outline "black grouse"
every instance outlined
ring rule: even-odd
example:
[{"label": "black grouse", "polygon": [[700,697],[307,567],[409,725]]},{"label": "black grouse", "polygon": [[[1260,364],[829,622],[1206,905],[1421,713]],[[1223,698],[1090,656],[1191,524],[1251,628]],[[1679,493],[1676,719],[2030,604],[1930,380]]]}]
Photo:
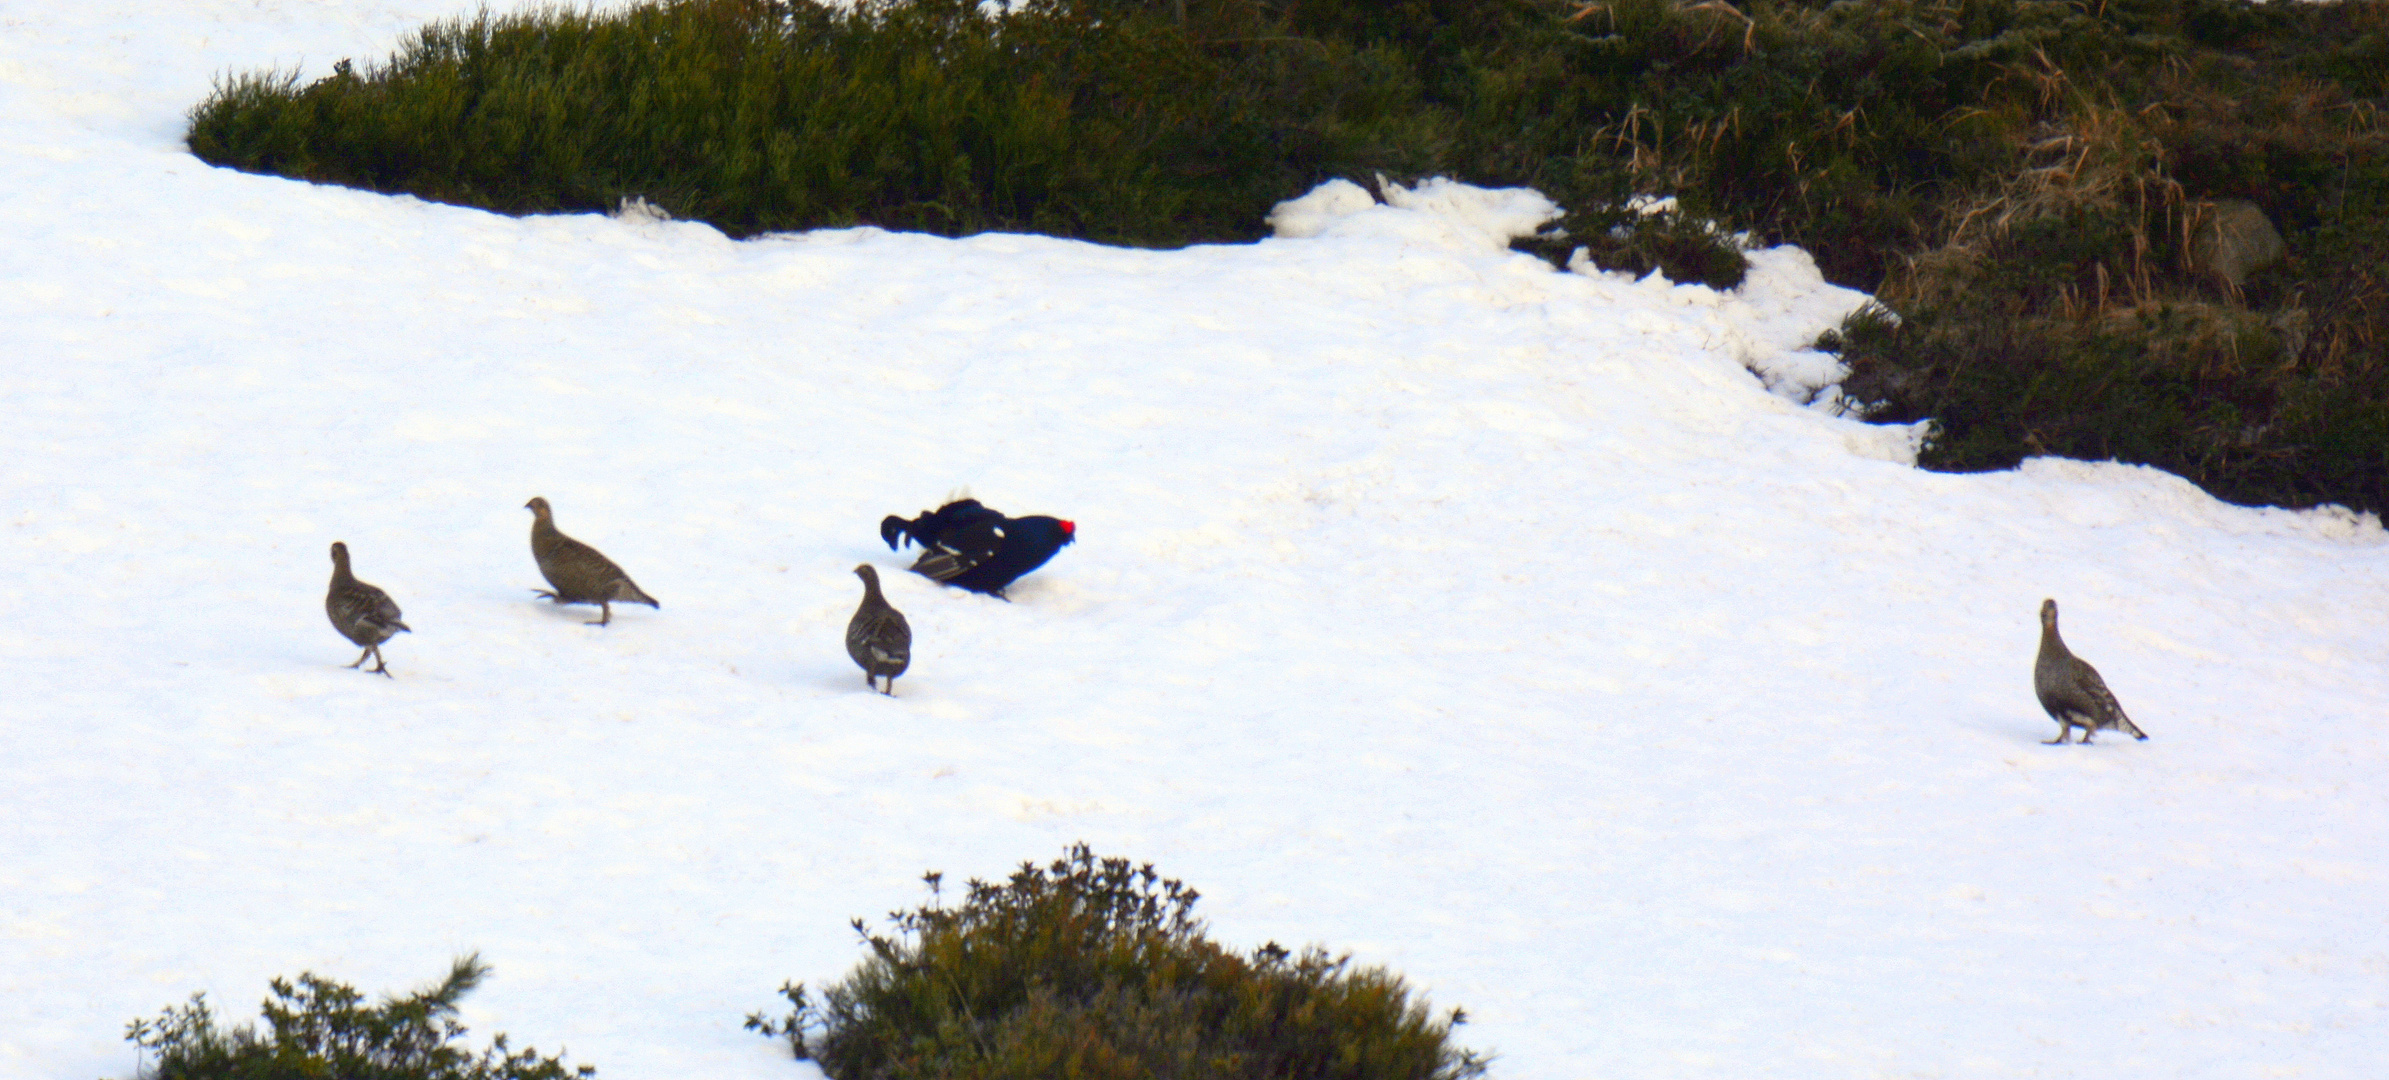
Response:
[{"label": "black grouse", "polygon": [[539,569],[554,590],[533,590],[556,603],[599,603],[602,618],[587,625],[609,625],[611,602],[642,603],[660,609],[660,603],[643,592],[616,564],[595,549],[558,531],[553,522],[551,508],[543,497],[533,497],[525,506],[535,514],[531,535],[532,550]]},{"label": "black grouse", "polygon": [[881,524],[881,534],[892,550],[900,550],[900,540],[909,540],[925,550],[910,570],[945,584],[1002,598],[1008,584],[1045,564],[1062,547],[1075,541],[1075,523],[1047,516],[1009,518],[970,499],[960,499],[910,521],[890,514]]},{"label": "black grouse", "polygon": [[2040,611],[2042,636],[2035,667],[2035,688],[2039,701],[2050,716],[2061,724],[2060,737],[2047,743],[2053,745],[2066,745],[2074,727],[2083,728],[2082,744],[2088,745],[2097,729],[2120,729],[2143,741],[2148,738],[2127,716],[2096,670],[2088,663],[2071,654],[2059,636],[2057,603],[2052,599],[2045,599]]},{"label": "black grouse", "polygon": [[401,620],[401,608],[381,589],[353,577],[348,550],[343,542],[334,542],[330,549],[334,570],[325,603],[328,616],[337,631],[366,650],[350,668],[359,668],[370,656],[378,665],[372,672],[391,677],[377,647],[399,632],[412,632]]},{"label": "black grouse", "polygon": [[853,660],[865,671],[867,684],[878,690],[877,678],[884,675],[887,680],[886,694],[892,696],[893,680],[908,669],[912,634],[906,618],[885,600],[875,568],[867,563],[854,568],[865,586],[865,595],[847,628],[846,647]]},{"label": "black grouse", "polygon": [[934,511],[926,511],[916,519],[908,520],[891,514],[882,520],[880,533],[891,550],[900,550],[900,540],[907,540],[925,549],[931,548],[939,536],[947,531],[986,520],[1003,520],[1003,514],[985,507],[974,498],[962,498],[947,503]]}]

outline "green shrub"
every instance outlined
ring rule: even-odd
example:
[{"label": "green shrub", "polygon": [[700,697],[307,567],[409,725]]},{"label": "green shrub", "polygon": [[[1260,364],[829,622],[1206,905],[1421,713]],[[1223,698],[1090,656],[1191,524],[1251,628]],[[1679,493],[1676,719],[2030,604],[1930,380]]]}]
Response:
[{"label": "green shrub", "polygon": [[[2053,0],[1783,0],[1732,5],[1675,0],[1605,0],[1580,7],[1536,64],[1512,63],[1460,107],[1481,115],[1506,94],[1530,98],[1574,126],[1575,144],[1545,139],[1547,190],[1572,207],[1621,183],[1589,154],[1608,158],[1629,190],[1676,193],[1688,215],[1809,248],[1830,280],[1874,292],[1891,318],[1861,318],[1836,337],[1855,373],[1845,390],[1875,405],[1874,419],[1937,421],[1921,463],[1939,469],[2005,468],[2031,453],[2118,459],[2171,469],[2229,501],[2389,510],[2389,285],[2380,269],[2389,237],[2389,140],[2380,126],[2389,8],[2383,1],[2112,0],[2094,6]],[[2200,265],[2193,236],[2221,200],[2252,201],[2284,233],[2290,256],[2239,284],[2220,282]]]},{"label": "green shrub", "polygon": [[557,8],[455,19],[428,26],[378,68],[341,63],[332,75],[303,86],[287,73],[233,75],[191,113],[193,153],[213,163],[519,213],[609,209],[631,196],[735,235],[864,223],[947,234],[1016,229],[1124,243],[1160,244],[1257,237],[1269,205],[1316,182],[1330,159],[1371,168],[1415,164],[1379,145],[1420,138],[1399,114],[1415,97],[1407,67],[1362,49],[1207,50],[1159,8],[1100,0],[1034,0],[997,13],[972,0],[870,0],[850,7],[805,0],[674,0],[600,12]]},{"label": "green shrub", "polygon": [[[1937,419],[1929,468],[2001,468],[2033,452],[2121,457],[2178,471],[2228,500],[2389,510],[2389,277],[2379,269],[2389,251],[2389,0],[1045,0],[984,7],[975,0],[652,0],[619,10],[475,16],[427,27],[386,63],[303,84],[289,72],[231,75],[192,113],[191,148],[216,163],[516,212],[610,209],[632,196],[732,233],[867,224],[952,235],[1001,228],[1148,246],[1256,238],[1269,207],[1328,178],[1451,176],[1474,184],[1535,186],[1571,210],[1558,236],[1520,242],[1559,263],[1581,245],[1596,265],[1732,287],[1745,269],[1736,238],[1805,246],[1831,282],[1873,292],[1897,320],[1844,334],[1858,387],[1882,419]],[[2289,257],[2245,281],[2221,286],[2198,267],[2191,235],[2218,200],[2252,201],[2286,237]],[[1645,218],[1627,208],[1640,196],[1674,196],[1681,213]]]},{"label": "green shrub", "polygon": [[[1935,419],[1939,429],[1920,460],[1943,469],[2005,468],[2031,453],[2118,459],[2172,470],[2231,502],[2297,505],[2336,502],[2375,512],[2389,507],[2389,367],[2381,339],[2389,298],[2377,266],[2389,247],[2389,228],[2377,212],[2389,187],[2383,135],[2348,85],[2299,76],[2330,51],[2328,5],[2241,10],[2246,20],[2199,19],[2212,8],[2180,4],[2186,26],[2227,26],[2260,61],[2208,52],[2185,38],[2150,36],[2165,63],[2110,72],[2100,93],[2069,92],[2063,111],[2036,122],[2016,170],[1980,183],[1952,204],[1932,245],[1893,269],[1878,296],[1898,320],[1861,320],[1841,335],[1854,376],[1844,388],[1888,420]],[[2289,257],[2238,285],[2217,279],[2200,265],[2194,238],[2218,199],[2253,201],[2287,236]]]},{"label": "green shrub", "polygon": [[1198,893],[1123,859],[1098,859],[1081,843],[1045,868],[1026,863],[1003,885],[973,880],[960,907],[938,903],[939,874],[928,874],[932,903],[892,917],[893,935],[871,934],[859,918],[853,925],[872,955],[817,1002],[800,986],[782,986],[792,1011],[782,1019],[749,1016],[747,1027],[786,1040],[798,1058],[813,1060],[834,1080],[997,1080],[1146,1080],[1150,1077],[1457,1080],[1484,1074],[1484,1059],[1449,1044],[1450,1028],[1465,1019],[1457,1008],[1437,1021],[1394,974],[1311,949],[1297,956],[1271,943],[1242,956],[1211,942],[1192,912]]},{"label": "green shrub", "polygon": [[478,1055],[450,1044],[467,1034],[455,1018],[459,999],[478,985],[489,969],[470,955],[457,961],[446,979],[434,987],[367,1008],[353,987],[303,973],[296,986],[277,977],[270,984],[274,996],[262,1005],[268,1032],[260,1036],[252,1025],[220,1028],[203,995],[194,995],[187,1006],[166,1008],[159,1018],[130,1023],[126,1037],[156,1058],[138,1073],[145,1080],[564,1080],[594,1075],[590,1065],[568,1070],[559,1057],[540,1057],[531,1049],[509,1054],[503,1033]]},{"label": "green shrub", "polygon": [[1669,208],[1645,212],[1630,204],[1567,213],[1556,231],[1512,241],[1512,248],[1539,254],[1559,266],[1568,266],[1579,248],[1598,269],[1642,275],[1658,269],[1672,282],[1699,284],[1722,290],[1736,288],[1744,281],[1749,267],[1739,239],[1725,233],[1715,221],[1697,218]]}]

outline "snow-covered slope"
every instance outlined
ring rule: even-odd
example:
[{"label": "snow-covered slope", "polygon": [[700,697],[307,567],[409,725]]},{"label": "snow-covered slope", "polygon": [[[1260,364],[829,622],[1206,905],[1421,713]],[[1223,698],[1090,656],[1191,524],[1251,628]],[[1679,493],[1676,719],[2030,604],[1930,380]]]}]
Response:
[{"label": "snow-covered slope", "polygon": [[[1393,967],[1474,1020],[1462,1033],[1505,1077],[2372,1076],[2389,1056],[2389,935],[2383,926],[2389,545],[2371,519],[2226,507],[2153,470],[2046,460],[1996,475],[1931,475],[1903,464],[1910,440],[1768,394],[1754,367],[1800,398],[1828,367],[1797,349],[1861,298],[1823,286],[1803,253],[1766,251],[1738,294],[1551,269],[1498,243],[1536,218],[1539,198],[1428,184],[1384,207],[1332,188],[1279,215],[1279,240],[1159,253],[1005,235],[956,241],[860,230],[731,243],[702,225],[590,216],[524,220],[206,168],[180,148],[181,115],[219,71],[379,54],[446,2],[18,2],[0,21],[0,1077],[85,1078],[133,1071],[121,1025],[199,990],[244,1017],[270,977],[310,969],[377,991],[422,984],[468,949],[495,965],[467,1019],[623,1078],[810,1076],[738,1024],[786,978],[823,983],[859,958],[846,921],[918,902],[922,871],[992,877],[1080,838],[1194,883],[1223,942],[1320,942]],[[902,574],[875,526],[965,488],[1001,510],[1074,518],[1080,540],[1001,603]],[[537,494],[662,601],[597,628],[534,599],[524,500]],[[2043,596],[2153,739],[2056,748],[2028,684]],[[918,641],[896,699],[870,695],[839,644],[863,560],[879,564]],[[417,630],[385,646],[395,680],[359,675],[320,607],[335,539]]]}]

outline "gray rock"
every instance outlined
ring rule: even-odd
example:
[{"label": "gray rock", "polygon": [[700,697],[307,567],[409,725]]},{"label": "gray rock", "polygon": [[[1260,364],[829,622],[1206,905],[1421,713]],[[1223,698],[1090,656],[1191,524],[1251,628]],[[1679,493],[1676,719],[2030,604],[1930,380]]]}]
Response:
[{"label": "gray rock", "polygon": [[2194,268],[2225,283],[2235,295],[2250,274],[2281,259],[2287,252],[2284,240],[2257,204],[2245,200],[2221,200],[2199,206],[2193,225],[2191,257]]}]

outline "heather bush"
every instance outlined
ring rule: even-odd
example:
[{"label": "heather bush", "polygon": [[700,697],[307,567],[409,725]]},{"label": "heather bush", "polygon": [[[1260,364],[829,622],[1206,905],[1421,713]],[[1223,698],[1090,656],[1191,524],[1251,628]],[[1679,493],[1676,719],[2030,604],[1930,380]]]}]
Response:
[{"label": "heather bush", "polygon": [[304,972],[295,985],[279,977],[270,983],[273,996],[262,1004],[267,1029],[262,1035],[251,1025],[220,1027],[204,996],[195,994],[186,1006],[166,1008],[159,1017],[130,1023],[126,1037],[153,1058],[138,1072],[142,1080],[570,1080],[594,1075],[592,1066],[566,1067],[560,1057],[541,1057],[532,1049],[509,1053],[506,1035],[494,1035],[490,1046],[477,1054],[453,1044],[468,1032],[456,1019],[458,1001],[480,983],[489,969],[470,955],[455,962],[447,978],[433,987],[368,1007],[354,988]]},{"label": "heather bush", "polygon": [[1421,166],[1377,145],[1415,125],[1397,115],[1412,96],[1406,70],[1362,49],[1316,48],[1254,57],[1208,52],[1160,10],[1100,0],[1032,0],[1003,13],[972,0],[871,0],[848,6],[801,0],[675,0],[604,11],[553,8],[452,19],[426,27],[381,66],[341,63],[331,75],[302,86],[291,72],[232,75],[193,111],[189,144],[211,163],[519,213],[610,209],[629,197],[734,234],[864,224],[951,234],[1014,229],[1124,243],[1163,244],[1257,237],[1269,204],[1320,179],[1328,159],[1360,167]]},{"label": "heather bush", "polygon": [[973,880],[958,907],[940,903],[938,874],[929,874],[930,904],[891,916],[892,933],[875,935],[858,919],[852,925],[871,953],[859,967],[816,999],[800,985],[782,986],[790,1011],[782,1018],[748,1017],[749,1028],[784,1040],[799,1059],[815,1061],[832,1080],[997,1080],[1147,1080],[1152,1077],[1295,1080],[1459,1080],[1484,1073],[1484,1059],[1449,1042],[1459,1009],[1435,1019],[1398,976],[1311,948],[1296,955],[1272,943],[1241,955],[1212,942],[1192,912],[1198,893],[1124,859],[1098,858],[1082,843],[1047,866],[1025,864],[1003,884]]}]

